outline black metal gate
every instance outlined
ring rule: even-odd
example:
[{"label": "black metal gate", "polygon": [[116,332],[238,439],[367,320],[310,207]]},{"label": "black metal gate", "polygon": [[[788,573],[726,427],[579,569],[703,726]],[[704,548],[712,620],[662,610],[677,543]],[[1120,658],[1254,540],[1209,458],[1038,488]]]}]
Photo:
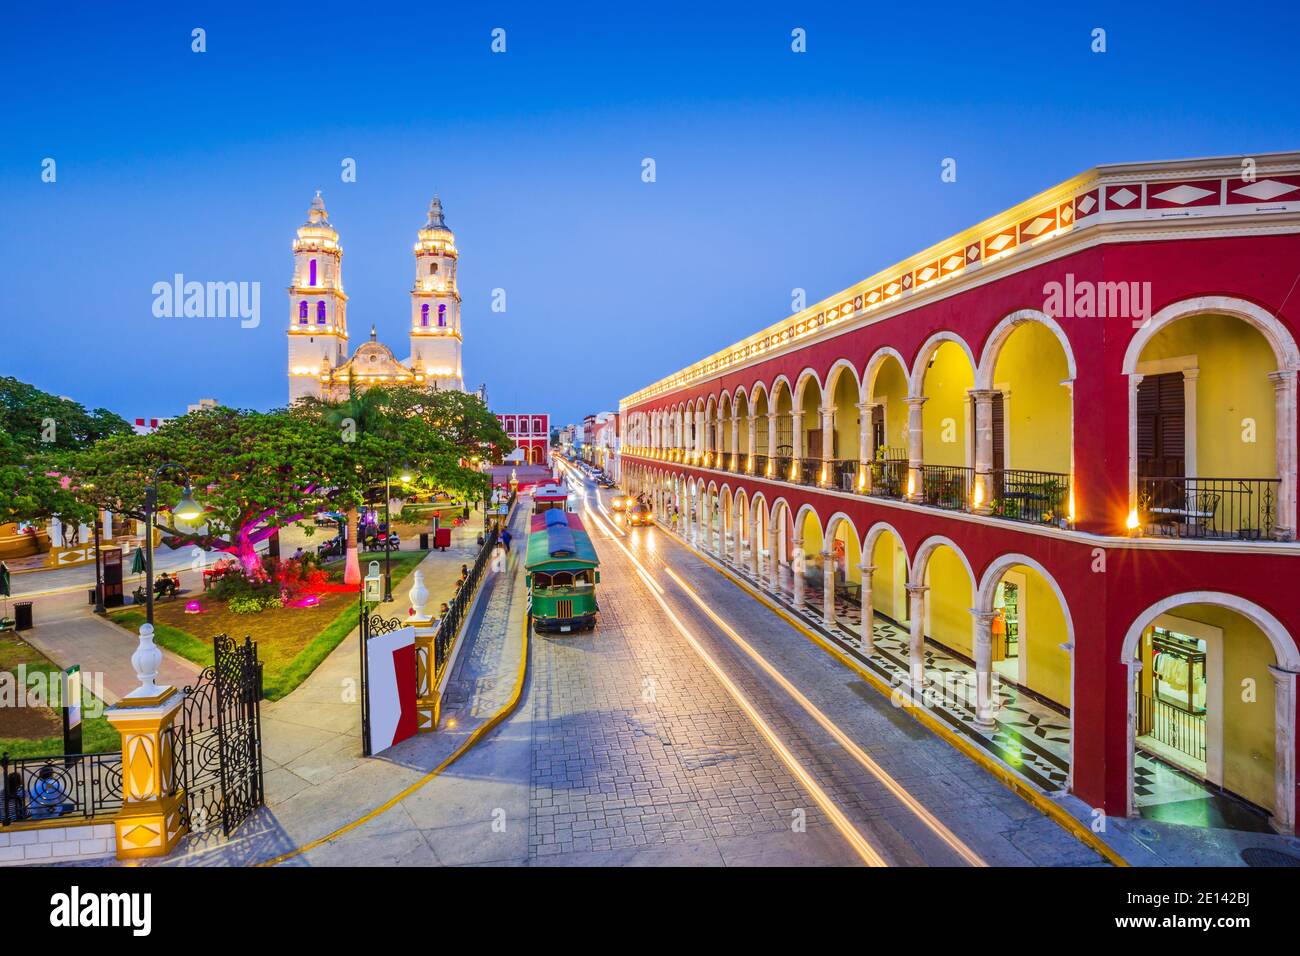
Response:
[{"label": "black metal gate", "polygon": [[184,688],[182,709],[173,729],[178,784],[184,791],[183,813],[185,822],[193,833],[219,827],[227,836],[264,802],[260,728],[261,665],[257,657],[257,645],[247,637],[241,646],[223,634],[214,637],[214,665],[205,669],[193,686]]}]

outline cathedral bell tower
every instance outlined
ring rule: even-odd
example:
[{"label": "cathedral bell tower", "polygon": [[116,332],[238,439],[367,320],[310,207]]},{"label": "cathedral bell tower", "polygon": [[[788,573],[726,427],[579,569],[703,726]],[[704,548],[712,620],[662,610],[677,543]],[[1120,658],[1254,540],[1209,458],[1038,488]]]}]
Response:
[{"label": "cathedral bell tower", "polygon": [[289,288],[290,318],[288,333],[289,403],[306,396],[323,396],[322,377],[347,360],[346,296],[341,277],[341,248],[318,189],[311,204],[308,219],[297,231],[297,238],[293,244],[294,268],[292,283]]},{"label": "cathedral bell tower", "polygon": [[416,275],[411,294],[412,313],[410,339],[411,347],[410,365],[417,378],[422,375],[426,383],[442,389],[464,390],[461,358],[462,337],[460,321],[460,298],[457,287],[456,270],[458,256],[453,232],[445,225],[441,200],[435,196],[430,205],[426,224],[419,232],[415,247]]}]

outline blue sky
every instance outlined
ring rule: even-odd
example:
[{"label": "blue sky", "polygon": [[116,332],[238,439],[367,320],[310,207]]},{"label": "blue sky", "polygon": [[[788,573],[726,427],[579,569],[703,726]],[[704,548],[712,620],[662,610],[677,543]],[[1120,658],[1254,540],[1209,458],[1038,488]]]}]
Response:
[{"label": "blue sky", "polygon": [[[322,2],[276,10],[231,2],[121,9],[115,4],[46,12],[29,3],[8,11],[0,45],[0,372],[131,418],[174,414],[202,396],[256,409],[284,404],[291,239],[318,187],[341,234],[353,347],[371,326],[405,358],[413,241],[432,193],[440,193],[459,246],[467,382],[486,382],[496,411],[549,411],[558,424],[611,407],[624,395],[789,313],[793,287],[813,301],[1096,163],[1296,148],[1299,128],[1295,5],[1252,5],[1247,12],[1189,3],[1152,11],[1125,4],[979,6],[978,14],[947,5],[744,4],[374,5]],[[151,287],[180,271],[189,279],[262,283],[262,322],[252,330],[231,319],[156,319]],[[190,52],[192,28],[207,30],[207,53]],[[940,182],[940,162],[957,159],[957,183]],[[1092,28],[1106,29],[1107,53],[1090,52]],[[357,160],[357,183],[339,181],[344,157]],[[492,288],[506,289],[508,312],[490,311]],[[790,31],[807,30],[807,53],[791,52]],[[507,53],[491,53],[491,30],[505,28]],[[642,158],[656,160],[657,182],[641,182]],[[40,181],[44,158],[56,159],[57,182]]]}]

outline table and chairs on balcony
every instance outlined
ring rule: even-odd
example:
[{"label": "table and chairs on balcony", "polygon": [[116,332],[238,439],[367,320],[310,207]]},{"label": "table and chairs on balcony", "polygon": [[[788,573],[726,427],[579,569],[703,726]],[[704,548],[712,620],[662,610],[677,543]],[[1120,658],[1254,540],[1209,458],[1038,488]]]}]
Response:
[{"label": "table and chairs on balcony", "polygon": [[1276,478],[1209,478],[1182,476],[1140,476],[1138,480],[1138,512],[1145,531],[1151,535],[1185,538],[1252,540],[1269,539],[1273,533],[1280,483]]}]

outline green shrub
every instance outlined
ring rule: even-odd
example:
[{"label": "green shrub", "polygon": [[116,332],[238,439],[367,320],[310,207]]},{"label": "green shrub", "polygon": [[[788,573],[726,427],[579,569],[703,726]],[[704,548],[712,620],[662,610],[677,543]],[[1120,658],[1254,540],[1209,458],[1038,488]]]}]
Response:
[{"label": "green shrub", "polygon": [[232,613],[241,614],[250,614],[259,613],[267,609],[283,607],[283,601],[278,592],[241,595],[233,597],[227,601],[227,607]]}]

